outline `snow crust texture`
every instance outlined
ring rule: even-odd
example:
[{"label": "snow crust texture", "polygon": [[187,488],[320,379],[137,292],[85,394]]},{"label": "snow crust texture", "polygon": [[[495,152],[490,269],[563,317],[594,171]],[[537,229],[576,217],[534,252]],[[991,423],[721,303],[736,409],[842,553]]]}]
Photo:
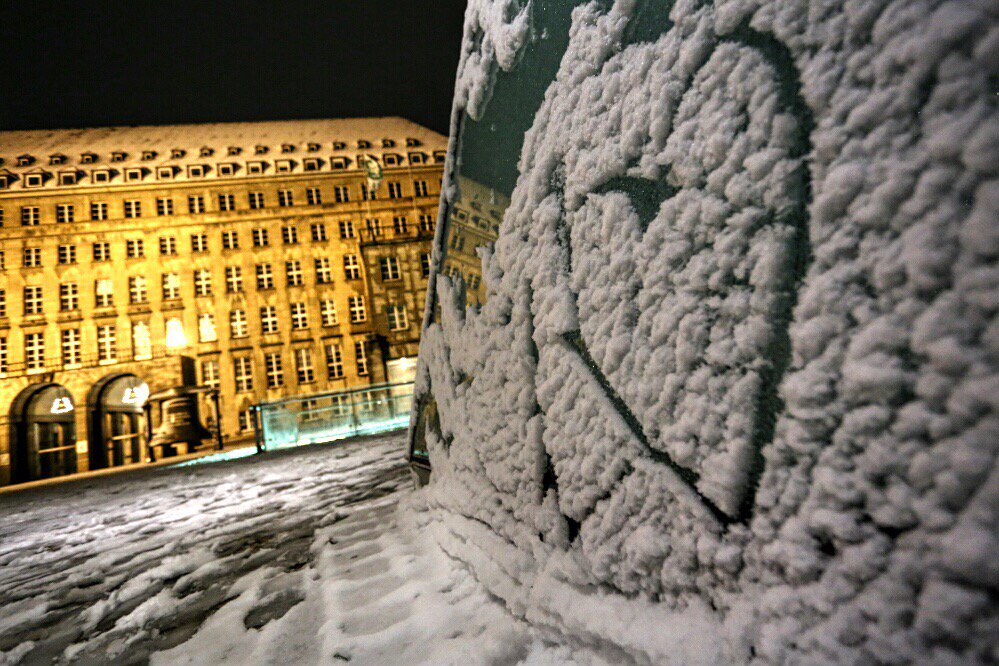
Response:
[{"label": "snow crust texture", "polygon": [[[968,663],[998,661],[999,421],[999,123],[993,91],[999,72],[999,16],[994,4],[974,1],[678,1],[587,3],[574,9],[569,45],[522,149],[519,178],[494,248],[484,254],[485,307],[466,310],[461,285],[437,277],[440,320],[424,330],[418,382],[429,390],[439,415],[426,426],[434,476],[427,497],[442,527],[441,543],[514,612],[561,641],[567,636],[639,662]],[[478,117],[488,100],[489,72],[512,66],[529,33],[529,12],[504,1],[472,0],[468,11],[455,112]]]}]

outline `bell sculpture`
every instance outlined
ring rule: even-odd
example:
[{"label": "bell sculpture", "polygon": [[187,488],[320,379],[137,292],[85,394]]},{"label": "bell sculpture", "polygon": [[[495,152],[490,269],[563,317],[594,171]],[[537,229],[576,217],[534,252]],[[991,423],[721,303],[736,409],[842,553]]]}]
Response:
[{"label": "bell sculpture", "polygon": [[[161,447],[161,455],[165,457],[184,452],[193,452],[200,446],[203,440],[212,438],[213,434],[202,424],[199,413],[198,391],[188,390],[184,387],[178,387],[155,396],[160,399],[160,422],[150,441],[149,448]],[[178,445],[184,445],[185,451],[178,451]]]}]

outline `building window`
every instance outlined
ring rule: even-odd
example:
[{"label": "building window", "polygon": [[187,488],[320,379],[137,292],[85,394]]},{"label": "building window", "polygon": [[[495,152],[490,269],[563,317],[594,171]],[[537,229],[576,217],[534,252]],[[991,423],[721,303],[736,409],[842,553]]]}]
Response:
[{"label": "building window", "polygon": [[402,198],[401,183],[395,181],[391,181],[387,183],[388,187],[388,194],[390,199]]},{"label": "building window", "polygon": [[175,174],[175,167],[166,166],[157,168],[157,178],[163,180],[172,179]]},{"label": "building window", "polygon": [[406,216],[394,216],[393,219],[393,226],[395,234],[400,235],[404,235],[408,233],[408,222]]},{"label": "building window", "polygon": [[230,176],[234,175],[236,169],[236,165],[232,163],[221,163],[217,165],[218,174],[221,176]]},{"label": "building window", "polygon": [[45,360],[44,357],[44,340],[43,333],[26,333],[24,337],[25,357],[26,367],[29,371],[43,369]]},{"label": "building window", "polygon": [[425,164],[426,158],[423,153],[409,153],[409,160],[411,165],[420,165]]},{"label": "building window", "polygon": [[196,214],[203,213],[205,210],[204,197],[201,195],[190,195],[188,198],[188,210],[190,214]]},{"label": "building window", "polygon": [[355,232],[353,222],[350,220],[341,220],[339,223],[340,238],[342,239],[355,238]]},{"label": "building window", "polygon": [[235,210],[234,195],[232,194],[219,194],[218,197],[219,211],[231,211]]},{"label": "building window", "polygon": [[111,363],[115,362],[117,358],[116,347],[116,329],[115,325],[99,325],[97,328],[97,337],[98,359],[98,363]]},{"label": "building window", "polygon": [[252,360],[248,357],[237,357],[233,359],[234,365],[234,371],[236,390],[241,392],[252,390],[253,386],[252,373]]},{"label": "building window", "polygon": [[366,351],[366,347],[364,341],[357,341],[355,344],[355,354],[357,373],[358,376],[368,376],[368,361]]},{"label": "building window", "polygon": [[24,182],[24,186],[28,188],[37,187],[41,187],[44,181],[43,174],[36,173],[25,175]]},{"label": "building window", "polygon": [[264,208],[264,196],[263,192],[250,192],[248,195],[249,209],[260,209]]},{"label": "building window", "polygon": [[109,215],[109,210],[108,203],[104,202],[95,202],[90,204],[91,220],[96,221],[103,221],[108,219]]},{"label": "building window", "polygon": [[0,207],[0,227],[4,226],[3,225],[4,219],[4,209]]},{"label": "building window", "polygon": [[222,239],[223,249],[228,250],[234,250],[239,248],[238,232],[230,230],[222,232]]},{"label": "building window", "polygon": [[424,232],[428,232],[432,233],[435,228],[435,221],[432,215],[427,214],[423,214],[419,216],[420,230]]},{"label": "building window", "polygon": [[159,244],[160,254],[163,256],[173,256],[177,255],[177,249],[176,238],[172,236],[161,236],[159,239]]},{"label": "building window", "polygon": [[77,283],[73,282],[69,283],[61,283],[59,287],[60,305],[60,311],[65,312],[71,312],[79,309],[79,291]]},{"label": "building window", "polygon": [[326,356],[328,375],[329,379],[338,379],[343,377],[343,371],[342,352],[339,344],[331,344],[326,346]]},{"label": "building window", "polygon": [[110,246],[109,242],[94,242],[92,246],[93,250],[93,260],[96,262],[104,262],[110,260]]},{"label": "building window", "polygon": [[283,243],[287,245],[299,243],[297,228],[293,226],[284,226],[282,229],[282,235]]},{"label": "building window", "polygon": [[34,267],[41,267],[41,248],[37,247],[23,247],[23,267],[29,268]]},{"label": "building window", "polygon": [[180,298],[181,286],[181,282],[179,274],[175,273],[162,274],[162,296],[163,300],[174,300]]},{"label": "building window", "polygon": [[147,281],[145,276],[131,276],[128,278],[129,288],[129,300],[130,304],[140,304],[148,302],[148,294]]},{"label": "building window", "polygon": [[303,160],[303,167],[305,171],[318,171],[320,168],[320,161],[314,158],[311,158]]},{"label": "building window", "polygon": [[225,273],[226,289],[227,293],[239,293],[243,291],[243,283],[242,270],[240,266],[227,266],[225,269]]},{"label": "building window", "polygon": [[377,190],[369,188],[369,187],[365,185],[361,187],[362,195],[362,200],[368,201],[369,200],[374,201],[378,199],[377,194]]},{"label": "building window", "polygon": [[398,305],[389,305],[387,308],[387,315],[389,330],[394,331],[404,330],[409,328],[407,312],[404,306]]},{"label": "building window", "polygon": [[328,239],[325,223],[315,223],[311,225],[311,236],[313,242],[326,242]]},{"label": "building window", "polygon": [[310,205],[320,205],[322,202],[321,192],[320,192],[319,188],[314,187],[306,188],[307,203]]},{"label": "building window", "polygon": [[269,245],[268,231],[262,228],[252,229],[252,238],[254,247],[265,247]]},{"label": "building window", "polygon": [[36,206],[23,206],[21,209],[21,222],[22,226],[38,226],[40,222],[40,209]]},{"label": "building window", "polygon": [[244,310],[239,309],[230,311],[230,332],[232,338],[243,338],[248,336],[248,324],[246,314]]},{"label": "building window", "polygon": [[423,278],[429,277],[431,268],[431,257],[430,253],[421,253],[420,257],[421,265],[421,274]]},{"label": "building window", "polygon": [[335,302],[332,298],[325,298],[320,301],[320,309],[322,325],[325,326],[335,326],[338,322],[337,312]]},{"label": "building window", "polygon": [[385,281],[399,280],[400,276],[399,260],[393,256],[380,257],[380,263],[381,279]]},{"label": "building window", "polygon": [[288,207],[293,205],[293,194],[291,190],[278,190],[278,200],[279,206],[284,207]]},{"label": "building window", "polygon": [[284,382],[283,377],[283,371],[281,354],[277,352],[273,352],[264,354],[266,380],[268,388],[277,388],[283,386]]},{"label": "building window", "polygon": [[197,233],[191,235],[191,245],[193,253],[204,253],[208,251],[207,234],[205,233]]},{"label": "building window", "polygon": [[212,277],[209,269],[194,269],[194,278],[195,296],[210,296],[212,293]]},{"label": "building window", "polygon": [[276,173],[288,173],[292,171],[293,167],[293,162],[290,160],[277,160],[275,163],[275,169]]},{"label": "building window", "polygon": [[367,140],[362,139],[357,141],[357,147],[360,149],[367,149],[371,148],[371,143]]},{"label": "building window", "polygon": [[214,315],[210,313],[201,313],[198,318],[199,341],[204,343],[217,341],[217,328],[216,330]]},{"label": "building window", "polygon": [[200,157],[210,157],[214,154],[214,150],[209,147],[202,147],[199,152]]},{"label": "building window", "polygon": [[348,298],[350,318],[351,323],[360,323],[367,320],[365,300],[363,295],[355,295]]},{"label": "building window", "polygon": [[270,263],[256,264],[256,272],[257,288],[260,290],[265,290],[272,289],[274,284],[272,268]]},{"label": "building window", "polygon": [[346,254],[343,258],[345,277],[348,280],[359,279],[360,275],[360,269],[357,256],[353,254]]},{"label": "building window", "polygon": [[381,236],[381,229],[380,220],[376,218],[369,218],[365,220],[367,229],[370,235],[373,239],[377,238]]},{"label": "building window", "polygon": [[262,174],[265,168],[266,164],[265,162],[257,161],[247,162],[247,173],[251,175],[257,175]]},{"label": "building window", "polygon": [[315,260],[316,280],[317,284],[327,284],[333,281],[330,261],[328,257],[316,258]]},{"label": "building window", "polygon": [[165,320],[165,340],[167,348],[181,348],[187,346],[187,339],[181,319],[176,317],[172,317]]},{"label": "building window", "polygon": [[263,333],[276,333],[278,330],[278,321],[275,306],[264,306],[260,308],[261,328]]},{"label": "building window", "polygon": [[300,330],[308,328],[308,321],[306,304],[301,302],[290,304],[291,324],[292,329]]},{"label": "building window", "polygon": [[0,270],[6,270],[5,257],[5,252],[1,250],[0,251]]},{"label": "building window", "polygon": [[74,206],[71,204],[56,204],[56,219],[57,223],[73,223],[75,218],[74,211]]},{"label": "building window", "polygon": [[124,200],[124,218],[136,218],[141,216],[141,200]]},{"label": "building window", "polygon": [[95,307],[109,307],[113,306],[113,281],[109,278],[103,278],[95,280]]},{"label": "building window", "polygon": [[81,154],[80,160],[82,164],[91,164],[96,162],[98,156],[93,153],[88,152]]},{"label": "building window", "polygon": [[414,181],[414,195],[418,197],[424,197],[429,196],[427,182],[424,180]]},{"label": "building window", "polygon": [[82,359],[81,348],[81,338],[80,329],[75,328],[71,329],[65,329],[60,332],[61,343],[62,361],[65,366],[74,366],[80,364]]},{"label": "building window", "polygon": [[0,337],[0,375],[8,373],[8,346],[6,337]]},{"label": "building window", "polygon": [[156,208],[158,216],[164,216],[173,215],[174,211],[174,204],[173,199],[169,198],[161,197],[156,199]]},{"label": "building window", "polygon": [[218,389],[220,383],[219,360],[211,359],[213,360],[205,360],[201,362],[201,384],[207,387]]},{"label": "building window", "polygon": [[348,165],[347,159],[342,157],[339,157],[331,159],[330,164],[332,169],[336,169],[341,170],[346,169]]},{"label": "building window", "polygon": [[[207,172],[207,168],[202,165],[192,165],[188,167],[188,176],[191,178],[200,178],[205,176]],[[194,212],[202,212],[200,211],[191,211]]]},{"label": "building window", "polygon": [[152,348],[150,328],[148,324],[144,322],[138,322],[133,324],[132,329],[132,342],[133,358],[136,360],[143,360],[152,358]]},{"label": "building window", "polygon": [[71,186],[76,184],[78,180],[78,173],[74,171],[64,171],[59,173],[59,184],[62,186]]},{"label": "building window", "polygon": [[383,156],[385,166],[398,166],[400,162],[400,156],[392,153],[388,153]]},{"label": "building window", "polygon": [[288,286],[301,286],[303,283],[303,274],[300,260],[292,260],[290,261],[286,261],[286,276]]},{"label": "building window", "polygon": [[238,418],[238,426],[240,432],[250,432],[256,430],[256,424],[253,411],[249,409],[245,410],[240,410]]},{"label": "building window", "polygon": [[0,318],[6,318],[7,314],[6,289],[0,289]]},{"label": "building window", "polygon": [[91,172],[91,177],[94,183],[105,183],[109,182],[111,178],[111,174],[110,170],[102,169],[104,170],[95,170]]},{"label": "building window", "polygon": [[111,157],[110,161],[113,163],[117,163],[124,162],[126,157],[126,153],[119,151],[115,151],[111,153]]},{"label": "building window", "polygon": [[126,182],[130,182],[139,181],[143,179],[143,170],[139,168],[134,168],[130,169],[125,169],[125,178]]},{"label": "building window", "polygon": [[349,188],[346,186],[333,186],[334,199],[335,203],[346,203],[350,201],[349,194]]},{"label": "building window", "polygon": [[126,256],[131,259],[144,257],[144,244],[142,239],[126,239]]},{"label": "building window", "polygon": [[311,383],[315,380],[312,352],[310,348],[300,348],[295,350],[296,367],[299,384]]}]

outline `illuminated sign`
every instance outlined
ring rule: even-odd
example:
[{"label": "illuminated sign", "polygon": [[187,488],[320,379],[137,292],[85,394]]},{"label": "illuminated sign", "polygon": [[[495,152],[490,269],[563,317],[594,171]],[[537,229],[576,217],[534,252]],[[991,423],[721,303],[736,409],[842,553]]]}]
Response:
[{"label": "illuminated sign", "polygon": [[61,414],[70,412],[75,409],[70,397],[59,397],[54,399],[50,412],[53,414]]},{"label": "illuminated sign", "polygon": [[149,389],[147,384],[143,383],[137,386],[125,388],[121,401],[124,404],[140,405],[144,404],[149,394]]}]

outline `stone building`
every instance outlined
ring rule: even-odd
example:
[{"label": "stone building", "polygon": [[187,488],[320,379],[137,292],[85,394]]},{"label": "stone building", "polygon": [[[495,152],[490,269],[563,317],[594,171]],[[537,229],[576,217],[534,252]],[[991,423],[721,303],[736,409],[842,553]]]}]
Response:
[{"label": "stone building", "polygon": [[226,441],[252,436],[252,405],[262,400],[404,380],[411,376],[418,343],[446,138],[399,117],[0,133],[0,420],[0,484],[142,460],[145,425],[136,418],[108,414],[135,414],[150,391],[195,384],[220,390],[221,430]]}]

